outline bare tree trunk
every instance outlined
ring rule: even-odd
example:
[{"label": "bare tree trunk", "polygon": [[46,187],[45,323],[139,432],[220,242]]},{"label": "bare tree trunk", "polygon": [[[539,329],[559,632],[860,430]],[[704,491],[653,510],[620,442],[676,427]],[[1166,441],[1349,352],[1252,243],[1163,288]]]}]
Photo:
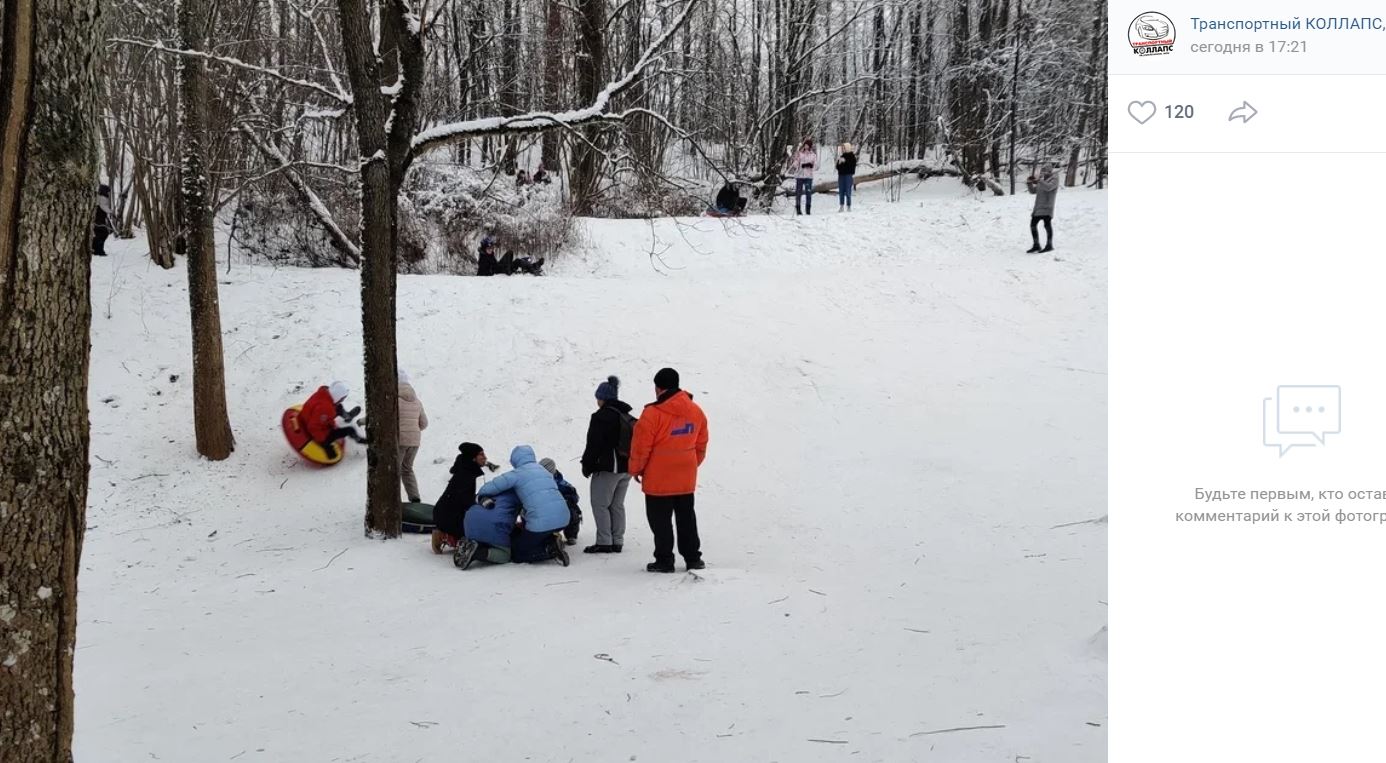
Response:
[{"label": "bare tree trunk", "polygon": [[[417,26],[407,21],[408,6],[403,0],[389,0],[380,6],[380,57],[371,54],[377,48],[371,34],[370,14],[364,0],[338,0],[339,17],[352,91],[360,153],[362,285],[361,292],[366,398],[369,426],[367,501],[364,530],[369,537],[397,538],[400,534],[401,510],[399,499],[398,420],[396,326],[397,219],[399,191],[411,159],[411,141],[417,120],[416,99],[423,80],[423,50]],[[400,86],[392,104],[382,92],[380,60],[393,57],[397,60]]]},{"label": "bare tree trunk", "polygon": [[[199,454],[213,461],[227,459],[235,448],[227,410],[223,351],[220,322],[211,190],[207,160],[208,136],[206,68],[202,59],[179,58],[179,81],[181,156],[184,235],[186,242],[193,353],[194,419],[196,446]],[[206,50],[206,34],[209,27],[205,0],[181,0],[177,7],[180,42],[185,50]]]},{"label": "bare tree trunk", "polygon": [[[605,68],[606,48],[603,34],[606,22],[605,0],[580,0],[578,70],[578,100],[584,104],[593,102],[600,91],[602,74]],[[590,214],[595,202],[600,168],[598,150],[580,141],[575,147],[575,163],[571,182],[574,213],[579,215]],[[596,129],[583,130],[588,141],[596,141]]]},{"label": "bare tree trunk", "polygon": [[0,178],[0,433],[0,591],[0,758],[17,761],[72,761],[73,714],[73,663],[77,618],[77,579],[85,525],[89,440],[87,397],[90,324],[90,236],[97,172],[98,65],[104,28],[95,0],[6,0],[0,6]]},{"label": "bare tree trunk", "polygon": [[1020,52],[1020,42],[1021,20],[1023,9],[1023,0],[1016,0],[1016,12],[1012,20],[1012,48],[1013,66],[1010,99],[1008,164],[1009,182],[1009,191],[1011,195],[1016,195],[1016,146],[1018,138],[1017,113],[1019,104]]},{"label": "bare tree trunk", "polygon": [[[511,116],[522,112],[520,84],[521,74],[519,62],[522,42],[520,10],[517,0],[501,0],[503,11],[501,53],[501,108],[499,113],[504,116]],[[507,135],[501,164],[504,172],[513,175],[517,169],[518,138]]]},{"label": "bare tree trunk", "polygon": [[1094,13],[1089,63],[1087,69],[1087,86],[1084,91],[1085,97],[1081,107],[1077,130],[1074,135],[1065,176],[1065,186],[1070,187],[1075,186],[1083,139],[1090,115],[1094,110],[1094,101],[1102,93],[1102,106],[1105,113],[1106,101],[1106,81],[1105,62],[1102,57],[1105,51],[1105,42],[1106,0],[1097,0],[1094,4]]},{"label": "bare tree trunk", "polygon": [[[562,102],[563,58],[569,52],[564,42],[562,5],[559,0],[546,0],[546,23],[544,41],[544,95],[543,108],[557,113]],[[559,133],[550,129],[543,134],[541,150],[541,165],[552,174],[559,167]]]}]

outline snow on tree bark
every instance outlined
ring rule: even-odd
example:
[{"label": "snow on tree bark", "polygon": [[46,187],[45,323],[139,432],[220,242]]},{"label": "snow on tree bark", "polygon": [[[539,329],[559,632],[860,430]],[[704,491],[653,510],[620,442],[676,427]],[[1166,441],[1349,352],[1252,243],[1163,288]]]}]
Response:
[{"label": "snow on tree bark", "polygon": [[[178,64],[183,213],[183,232],[186,248],[192,333],[195,443],[198,453],[211,460],[225,460],[234,451],[234,438],[228,416],[215,251],[214,223],[207,157],[208,133],[206,63],[204,58],[179,58]],[[205,31],[208,27],[206,0],[180,0],[177,7],[177,20],[182,48],[201,49],[206,46]]]},{"label": "snow on tree bark", "polygon": [[340,24],[355,110],[360,156],[361,212],[361,294],[367,417],[370,440],[367,450],[367,500],[364,531],[371,537],[396,538],[400,533],[396,324],[397,220],[399,190],[409,163],[417,92],[422,80],[422,44],[418,33],[405,22],[411,10],[404,0],[392,0],[382,6],[381,40],[378,48],[382,55],[395,54],[400,92],[390,98],[381,92],[382,73],[371,29],[371,18],[364,0],[338,0]]},{"label": "snow on tree bark", "polygon": [[76,633],[77,578],[85,523],[89,438],[87,403],[90,320],[90,231],[97,174],[98,71],[102,25],[97,0],[6,0],[2,5],[4,39],[0,46],[0,83],[6,96],[0,117],[0,231],[0,386],[0,615],[0,758],[19,761],[70,761],[73,730],[73,655]]}]

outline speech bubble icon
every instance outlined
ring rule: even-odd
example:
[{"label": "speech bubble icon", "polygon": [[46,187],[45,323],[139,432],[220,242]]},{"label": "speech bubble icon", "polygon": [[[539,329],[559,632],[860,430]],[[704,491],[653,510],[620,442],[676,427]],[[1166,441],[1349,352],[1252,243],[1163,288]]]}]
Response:
[{"label": "speech bubble icon", "polygon": [[1300,433],[1296,434],[1292,433],[1288,434],[1277,431],[1276,414],[1276,403],[1274,398],[1266,397],[1263,401],[1263,442],[1265,446],[1278,448],[1281,457],[1295,447],[1312,447],[1318,444],[1314,435]]},{"label": "speech bubble icon", "polygon": [[1321,444],[1325,444],[1325,435],[1341,433],[1341,387],[1334,385],[1284,385],[1277,388],[1277,431],[1282,434],[1310,434]]}]

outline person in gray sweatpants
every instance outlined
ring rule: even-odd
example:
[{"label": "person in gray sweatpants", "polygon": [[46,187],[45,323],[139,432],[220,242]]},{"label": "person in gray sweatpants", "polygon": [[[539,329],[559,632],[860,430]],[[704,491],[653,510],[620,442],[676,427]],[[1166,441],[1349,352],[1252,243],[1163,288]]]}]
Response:
[{"label": "person in gray sweatpants", "polygon": [[619,378],[610,375],[596,390],[597,410],[591,415],[584,452],[581,459],[582,474],[590,480],[592,514],[596,524],[596,543],[583,549],[585,553],[621,553],[623,546],[625,523],[625,497],[631,480],[628,470],[630,442],[635,420],[631,415],[632,407],[619,399]]}]

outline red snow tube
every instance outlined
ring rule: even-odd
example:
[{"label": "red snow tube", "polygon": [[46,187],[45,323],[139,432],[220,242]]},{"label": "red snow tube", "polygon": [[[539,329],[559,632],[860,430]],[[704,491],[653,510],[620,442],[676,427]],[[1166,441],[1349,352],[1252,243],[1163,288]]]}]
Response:
[{"label": "red snow tube", "polygon": [[311,439],[299,420],[300,405],[295,405],[284,411],[281,422],[283,431],[290,446],[305,460],[316,465],[329,466],[341,461],[345,453],[345,440],[338,440],[335,444],[335,457],[330,457],[324,447]]}]

